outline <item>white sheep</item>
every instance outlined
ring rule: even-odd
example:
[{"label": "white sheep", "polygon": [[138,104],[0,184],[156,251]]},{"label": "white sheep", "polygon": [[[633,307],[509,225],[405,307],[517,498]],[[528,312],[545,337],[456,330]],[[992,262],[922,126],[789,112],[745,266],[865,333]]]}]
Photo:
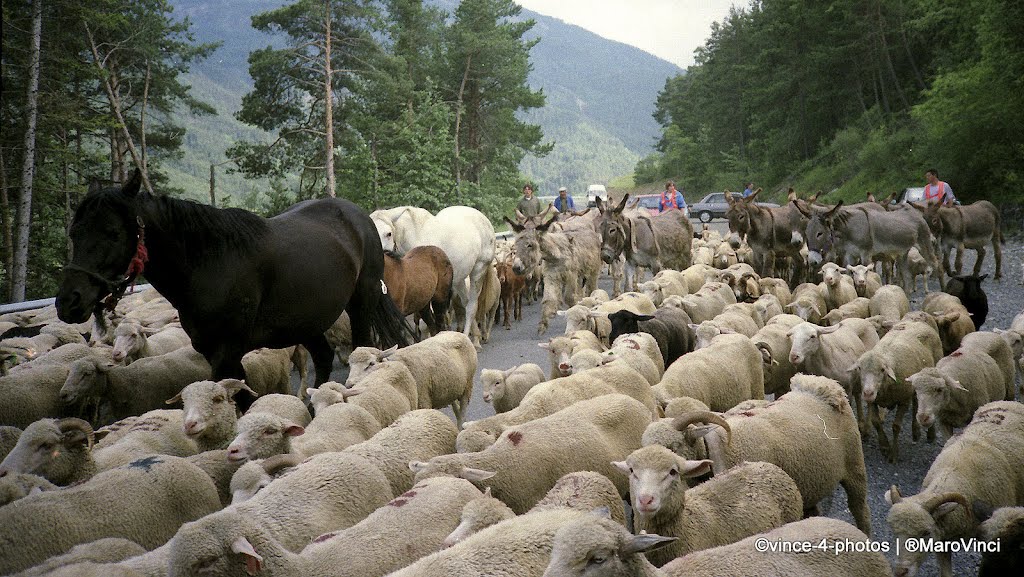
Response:
[{"label": "white sheep", "polygon": [[539,347],[548,351],[550,365],[548,378],[553,379],[570,375],[573,371],[569,358],[576,352],[583,349],[588,349],[600,352],[606,348],[597,337],[589,331],[578,331],[569,336],[557,336],[550,339],[546,342],[538,343]]},{"label": "white sheep", "polygon": [[484,401],[492,404],[496,413],[506,412],[517,407],[529,390],[544,380],[543,370],[538,365],[531,363],[525,363],[505,370],[482,369],[480,377]]},{"label": "white sheep", "polygon": [[54,555],[61,554],[75,545],[106,537],[129,538],[145,548],[152,549],[166,542],[182,524],[217,511],[221,505],[214,484],[202,470],[181,458],[151,455],[139,459],[126,466],[100,473],[86,483],[58,491],[47,491],[15,502],[0,508],[0,541],[5,544],[5,554],[0,556],[0,574],[10,574],[37,564]]},{"label": "white sheep", "polygon": [[479,483],[487,481],[495,497],[503,501],[518,513],[525,512],[538,502],[562,475],[576,471],[589,470],[601,473],[613,480],[621,495],[627,491],[627,481],[611,466],[611,461],[620,460],[639,447],[643,430],[650,421],[650,410],[632,397],[616,394],[580,401],[567,408],[545,417],[506,429],[495,444],[480,452],[438,456],[427,462],[410,462],[410,468],[415,471],[417,480],[439,475],[457,476]]},{"label": "white sheep", "polygon": [[276,393],[259,396],[250,406],[247,412],[263,412],[272,413],[300,426],[305,427],[313,419],[304,402],[295,396]]},{"label": "white sheep", "polygon": [[820,322],[822,316],[828,312],[825,301],[818,288],[818,285],[811,283],[804,283],[796,287],[793,293],[791,302],[782,307],[788,312],[790,312],[810,323],[816,323]]},{"label": "white sheep", "polygon": [[709,346],[684,355],[669,366],[659,384],[651,388],[654,395],[663,406],[675,397],[687,396],[699,399],[714,410],[725,411],[745,399],[764,399],[764,386],[761,353],[748,336],[732,334],[724,334],[714,338]]},{"label": "white sheep", "polygon": [[117,366],[110,362],[101,361],[93,357],[86,357],[72,364],[65,383],[61,389],[61,401],[65,404],[75,403],[85,398],[98,398],[107,410],[108,420],[116,420],[135,415],[163,406],[165,401],[178,393],[187,385],[193,382],[210,379],[212,370],[205,357],[190,347],[185,347],[167,354],[138,360],[127,366]]},{"label": "white sheep", "polygon": [[753,306],[760,318],[762,328],[771,319],[779,315],[785,314],[781,302],[775,294],[763,294],[754,301]]},{"label": "white sheep", "polygon": [[458,512],[464,504],[478,498],[481,492],[463,479],[439,478],[423,481],[408,492],[397,497],[355,525],[318,536],[299,553],[289,551],[253,517],[241,514],[223,515],[214,524],[187,524],[174,539],[173,554],[169,561],[172,575],[189,574],[199,565],[216,574],[228,574],[236,568],[239,554],[247,566],[267,577],[300,575],[311,577],[381,577],[437,550],[448,531],[458,522]]},{"label": "white sheep", "polygon": [[856,297],[856,298],[838,307],[834,308],[822,316],[821,323],[826,326],[835,325],[847,318],[868,318],[870,315],[870,299],[863,297]]},{"label": "white sheep", "polygon": [[208,451],[226,448],[236,435],[237,408],[233,399],[234,395],[243,390],[256,394],[243,381],[236,379],[226,379],[219,381],[200,381],[190,384],[180,391],[178,395],[167,400],[166,404],[175,404],[179,402],[183,403],[183,432],[195,441],[200,451]]},{"label": "white sheep", "polygon": [[854,281],[854,286],[858,296],[870,299],[883,285],[880,275],[869,266],[865,265],[851,265],[846,267],[847,271],[851,274]]},{"label": "white sheep", "polygon": [[152,328],[126,319],[115,328],[112,358],[117,363],[130,364],[139,358],[152,357],[172,352],[180,348],[191,345],[191,340],[180,325],[172,325],[161,328]]},{"label": "white sheep", "polygon": [[996,333],[987,331],[979,331],[966,334],[961,341],[961,348],[970,351],[981,351],[993,358],[1002,372],[1008,387],[1007,396],[1004,400],[1013,400],[1015,396],[1015,385],[1014,381],[1017,370],[1017,365],[1015,361],[1020,355],[1015,355],[1010,343],[1002,336]]},{"label": "white sheep", "polygon": [[870,316],[882,316],[886,320],[895,323],[902,319],[910,310],[910,304],[905,291],[900,287],[896,285],[884,285],[877,290],[874,295],[870,297],[869,308]]},{"label": "white sheep", "polygon": [[790,378],[798,371],[789,358],[791,343],[788,333],[791,328],[805,321],[798,316],[784,313],[772,317],[751,339],[755,346],[761,354],[765,394],[773,394],[777,398],[789,391]]},{"label": "white sheep", "polygon": [[944,292],[934,292],[927,295],[921,305],[921,310],[934,316],[938,326],[943,345],[944,354],[948,355],[960,347],[961,340],[969,333],[974,332],[976,328],[968,310],[963,305],[959,298]]},{"label": "white sheep", "polygon": [[1007,384],[1003,373],[996,361],[982,351],[958,349],[949,355],[943,358],[933,367],[925,368],[906,379],[913,385],[918,401],[917,421],[924,427],[938,425],[947,441],[952,435],[953,429],[966,426],[977,409],[987,403],[999,400],[1013,400],[1013,383]]},{"label": "white sheep", "polygon": [[819,291],[825,301],[826,308],[830,311],[851,301],[858,297],[854,284],[853,278],[845,274],[846,269],[828,261],[821,267],[820,274],[824,279],[819,286]]},{"label": "white sheep", "polygon": [[302,461],[304,457],[294,453],[285,453],[258,460],[249,460],[240,465],[231,477],[229,486],[230,504],[237,504],[249,500],[277,478],[290,471]]},{"label": "white sheep", "polygon": [[[109,569],[104,564],[115,563],[133,557],[145,554],[146,550],[135,542],[124,538],[111,537],[77,545],[67,552],[50,558],[38,565],[18,574],[17,577],[57,577],[61,575],[78,575],[80,568],[85,574],[91,569]],[[108,575],[112,573],[105,571],[97,576]]]},{"label": "white sheep", "polygon": [[0,406],[0,423],[10,426],[25,427],[39,419],[60,416],[62,412],[60,392],[68,374],[68,368],[60,364],[51,364],[37,365],[30,363],[23,369],[0,377],[0,397],[4,398]]},{"label": "white sheep", "polygon": [[788,283],[782,279],[770,277],[762,277],[758,282],[760,289],[763,294],[770,294],[775,296],[779,300],[780,305],[784,307],[792,301],[792,295]]},{"label": "white sheep", "polygon": [[644,434],[643,444],[662,444],[688,460],[712,459],[714,472],[723,472],[744,461],[763,461],[778,465],[795,481],[803,498],[805,511],[814,514],[820,501],[832,495],[837,485],[844,487],[852,516],[861,530],[870,534],[870,515],[867,504],[867,478],[860,436],[854,416],[842,387],[834,380],[816,376],[798,374],[792,379],[790,392],[765,407],[751,409],[723,417],[714,413],[692,413],[677,417],[668,428],[661,422],[653,423]]},{"label": "white sheep", "polygon": [[291,438],[302,434],[306,431],[303,427],[272,413],[250,411],[237,420],[236,435],[227,448],[227,458],[234,462],[244,462],[248,460],[263,459],[276,455],[292,452]]},{"label": "white sheep", "polygon": [[241,360],[245,375],[245,381],[256,394],[261,395],[270,393],[287,394],[293,393],[290,380],[293,360],[296,356],[296,347],[289,347],[280,349],[260,348],[245,354]]},{"label": "white sheep", "polygon": [[196,442],[185,433],[183,410],[151,410],[141,415],[126,418],[95,431],[96,444],[90,455],[95,460],[97,470],[102,471],[121,466],[147,455],[154,454],[186,457],[198,454],[200,450]]},{"label": "white sheep", "polygon": [[92,477],[96,472],[96,465],[90,454],[95,440],[92,427],[85,421],[75,418],[43,419],[30,424],[20,436],[17,443],[0,464],[0,477],[4,477],[12,473],[23,473],[37,475],[57,485],[66,486],[84,481]]},{"label": "white sheep", "polygon": [[414,475],[408,465],[410,461],[427,461],[437,456],[455,452],[455,441],[458,431],[451,419],[441,412],[433,409],[420,409],[406,413],[389,426],[384,428],[368,440],[346,448],[343,452],[363,457],[372,462],[383,472],[388,479],[395,495],[399,495],[409,490],[414,484]]},{"label": "white sheep", "polygon": [[711,471],[711,460],[689,461],[681,458],[666,448],[654,445],[638,449],[622,462],[614,463],[628,476],[636,530],[677,538],[676,542],[647,555],[653,564],[660,566],[677,557],[691,552],[732,543],[744,538],[800,519],[802,515],[802,500],[795,482],[779,466],[762,462],[744,463],[688,491],[684,479],[701,476]]},{"label": "white sheep", "polygon": [[689,327],[696,337],[694,349],[706,348],[716,336],[723,334],[739,334],[752,338],[760,328],[750,315],[735,309],[729,311],[724,310],[710,321],[705,321],[695,324],[691,323]]},{"label": "white sheep", "polygon": [[305,428],[305,432],[291,441],[292,450],[307,457],[314,454],[341,450],[349,446],[365,441],[381,430],[381,425],[365,408],[349,403],[337,403],[322,408]]},{"label": "white sheep", "polygon": [[0,507],[43,491],[55,490],[61,488],[46,479],[35,474],[10,472],[0,477]]},{"label": "white sheep", "polygon": [[[1024,446],[1019,432],[1024,429],[1024,405],[1011,401],[997,401],[979,407],[969,424],[960,435],[948,441],[925,475],[920,493],[904,498],[894,484],[886,494],[886,500],[893,505],[886,517],[896,538],[900,540],[924,538],[936,541],[955,541],[974,537],[979,522],[972,515],[972,504],[981,501],[995,507],[1024,505]],[[929,552],[903,547],[897,557],[896,568],[898,575],[914,575]],[[937,554],[941,577],[952,577],[951,551],[947,548]]]},{"label": "white sheep", "polygon": [[387,426],[403,414],[417,407],[417,384],[412,374],[405,364],[400,362],[386,362],[380,364],[361,381],[359,386],[349,389],[337,382],[329,381],[323,384],[312,393],[310,399],[315,411],[319,411],[332,404],[343,402],[350,403],[366,409],[381,426]]},{"label": "white sheep", "polygon": [[390,363],[401,363],[408,367],[416,383],[417,389],[417,402],[411,408],[440,408],[451,405],[460,427],[471,397],[477,365],[477,351],[470,339],[461,333],[452,331],[443,331],[434,336],[401,349],[394,348],[383,351],[369,347],[359,347],[349,356],[350,371],[346,384],[351,387],[358,384],[380,365]]},{"label": "white sheep", "polygon": [[861,384],[849,370],[855,363],[859,357],[878,343],[879,338],[872,323],[863,319],[851,318],[830,327],[821,327],[805,322],[790,329],[789,334],[791,341],[790,360],[801,372],[828,377],[842,384],[854,406],[862,431],[866,429],[861,400]]},{"label": "white sheep", "polygon": [[459,453],[481,451],[494,443],[506,428],[550,415],[581,400],[590,399],[607,394],[620,393],[628,395],[644,404],[653,418],[658,416],[659,410],[651,387],[638,372],[624,363],[610,363],[587,371],[541,383],[530,390],[518,407],[509,411],[465,424],[457,439],[456,445]]},{"label": "white sheep", "polygon": [[[587,512],[602,508],[609,511],[612,519],[621,524],[625,524],[625,513],[622,500],[616,487],[607,477],[593,471],[578,471],[566,475],[559,479],[543,498],[527,514],[540,511],[568,508],[583,512]],[[515,513],[501,501],[492,497],[489,486],[482,496],[467,503],[463,508],[458,527],[446,537],[442,547],[447,548],[486,528],[515,517]]]},{"label": "white sheep", "polygon": [[[901,321],[872,348],[861,355],[849,370],[855,373],[853,377],[860,381],[863,400],[868,404],[868,422],[877,432],[880,450],[891,464],[898,460],[899,435],[903,420],[911,407],[917,405],[914,388],[906,379],[924,368],[933,366],[941,352],[941,343],[937,331],[926,323]],[[886,436],[879,407],[897,410],[892,424],[892,440],[891,444]],[[911,414],[912,440],[917,441],[920,435],[919,426],[915,416]],[[929,429],[929,438],[934,439],[934,429]]]}]

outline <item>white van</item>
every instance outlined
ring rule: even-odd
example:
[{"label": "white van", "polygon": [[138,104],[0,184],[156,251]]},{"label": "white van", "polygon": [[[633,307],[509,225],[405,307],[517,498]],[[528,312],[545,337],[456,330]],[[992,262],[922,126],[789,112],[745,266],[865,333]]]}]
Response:
[{"label": "white van", "polygon": [[600,197],[604,203],[608,200],[607,192],[605,186],[600,184],[591,184],[588,188],[587,197],[588,203],[588,207],[596,206],[596,198]]}]

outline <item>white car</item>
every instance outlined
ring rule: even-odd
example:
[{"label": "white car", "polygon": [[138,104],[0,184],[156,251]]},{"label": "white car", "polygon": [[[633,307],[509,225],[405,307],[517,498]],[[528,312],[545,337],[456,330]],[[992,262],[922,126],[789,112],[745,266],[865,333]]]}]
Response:
[{"label": "white car", "polygon": [[587,196],[588,206],[592,207],[596,205],[596,198],[600,197],[604,201],[608,200],[607,192],[605,186],[600,184],[592,184],[588,186]]}]

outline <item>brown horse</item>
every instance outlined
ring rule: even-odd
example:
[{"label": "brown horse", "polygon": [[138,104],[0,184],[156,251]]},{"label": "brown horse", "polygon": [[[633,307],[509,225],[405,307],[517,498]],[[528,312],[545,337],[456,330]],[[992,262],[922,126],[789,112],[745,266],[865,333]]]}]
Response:
[{"label": "brown horse", "polygon": [[417,327],[420,316],[424,319],[432,336],[446,328],[445,316],[451,301],[452,290],[453,268],[445,252],[437,246],[428,245],[415,247],[401,257],[392,251],[385,251],[384,262],[384,282],[392,299],[404,315],[417,314]]}]

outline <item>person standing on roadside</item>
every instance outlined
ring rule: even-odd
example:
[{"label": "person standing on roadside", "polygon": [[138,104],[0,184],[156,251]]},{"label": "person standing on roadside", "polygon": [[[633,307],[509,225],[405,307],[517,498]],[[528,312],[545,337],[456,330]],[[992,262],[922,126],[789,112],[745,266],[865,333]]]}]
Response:
[{"label": "person standing on roadside", "polygon": [[742,194],[744,198],[750,197],[753,193],[753,189],[754,183],[752,182],[748,182]]},{"label": "person standing on roadside", "polygon": [[935,203],[942,204],[953,204],[957,202],[950,186],[946,182],[939,180],[937,169],[931,168],[926,171],[925,176],[927,183],[924,189],[924,199],[926,203],[931,204]]},{"label": "person standing on roadside", "polygon": [[563,186],[559,188],[559,194],[553,203],[556,210],[561,213],[566,213],[575,211],[574,201],[573,201],[572,197],[567,195],[567,188]]},{"label": "person standing on roadside", "polygon": [[527,183],[523,188],[523,196],[517,205],[517,211],[527,218],[531,218],[541,213],[541,204],[539,198],[535,197],[533,193],[533,186]]},{"label": "person standing on roadside", "polygon": [[665,191],[662,193],[659,205],[659,213],[669,209],[675,209],[686,210],[687,206],[682,193],[676,189],[674,181],[668,181],[665,185]]}]

